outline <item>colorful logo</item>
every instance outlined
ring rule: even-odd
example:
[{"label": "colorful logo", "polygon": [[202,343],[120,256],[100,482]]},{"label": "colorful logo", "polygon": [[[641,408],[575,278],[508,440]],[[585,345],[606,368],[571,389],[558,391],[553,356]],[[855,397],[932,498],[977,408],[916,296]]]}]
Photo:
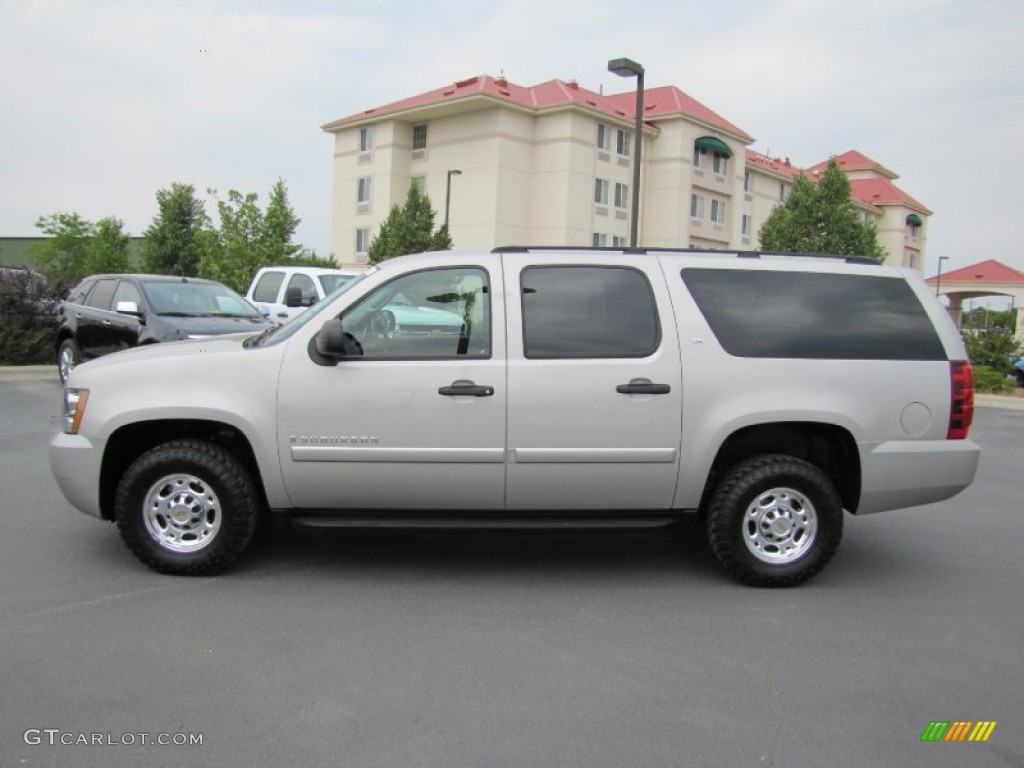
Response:
[{"label": "colorful logo", "polygon": [[988,741],[998,721],[930,721],[919,741],[926,742],[949,741],[961,741],[983,742]]}]

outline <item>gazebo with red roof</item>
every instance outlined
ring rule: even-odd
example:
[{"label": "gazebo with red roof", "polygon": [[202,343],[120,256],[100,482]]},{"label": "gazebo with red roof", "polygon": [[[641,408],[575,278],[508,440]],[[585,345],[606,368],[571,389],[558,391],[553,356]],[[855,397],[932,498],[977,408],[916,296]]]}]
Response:
[{"label": "gazebo with red roof", "polygon": [[989,259],[945,273],[941,273],[927,279],[927,283],[935,287],[937,295],[945,295],[949,297],[949,312],[959,328],[963,300],[989,296],[1010,296],[1016,313],[1016,336],[1024,341],[1024,319],[1019,310],[1024,301],[1024,272],[1017,270],[994,259]]}]

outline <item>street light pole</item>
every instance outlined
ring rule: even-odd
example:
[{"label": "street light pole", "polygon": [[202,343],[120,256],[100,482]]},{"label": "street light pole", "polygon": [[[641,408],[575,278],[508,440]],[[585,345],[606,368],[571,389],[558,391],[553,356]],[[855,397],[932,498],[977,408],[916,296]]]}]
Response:
[{"label": "street light pole", "polygon": [[635,126],[632,209],[630,236],[630,248],[636,248],[638,243],[640,175],[643,118],[644,104],[644,70],[641,65],[627,58],[619,58],[608,61],[608,71],[623,77],[637,77],[637,83],[635,113]]},{"label": "street light pole", "polygon": [[938,297],[940,294],[941,279],[942,271],[942,265],[943,261],[947,260],[951,257],[945,256],[940,256],[938,259],[938,268],[936,286],[936,296]]},{"label": "street light pole", "polygon": [[455,169],[447,170],[446,196],[445,205],[444,226],[447,230],[449,222],[450,201],[451,185],[451,180],[453,175],[461,175],[463,171]]}]

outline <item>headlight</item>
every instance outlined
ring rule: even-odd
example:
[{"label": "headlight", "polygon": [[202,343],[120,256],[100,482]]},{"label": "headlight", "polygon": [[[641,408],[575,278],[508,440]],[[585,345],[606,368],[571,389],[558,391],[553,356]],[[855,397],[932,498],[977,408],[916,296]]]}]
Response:
[{"label": "headlight", "polygon": [[88,398],[89,391],[85,389],[65,388],[64,395],[63,431],[68,434],[77,434],[84,414]]}]

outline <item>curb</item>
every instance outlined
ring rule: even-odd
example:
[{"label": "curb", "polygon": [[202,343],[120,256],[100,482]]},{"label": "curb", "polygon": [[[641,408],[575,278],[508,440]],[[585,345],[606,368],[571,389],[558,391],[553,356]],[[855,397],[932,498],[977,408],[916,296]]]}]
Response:
[{"label": "curb", "polygon": [[981,394],[975,393],[975,406],[1001,408],[1003,409],[1024,411],[1024,398],[1014,396],[1010,396],[986,394]]},{"label": "curb", "polygon": [[48,364],[46,365],[6,366],[0,366],[0,380],[48,380],[50,379],[59,381],[56,365]]}]

